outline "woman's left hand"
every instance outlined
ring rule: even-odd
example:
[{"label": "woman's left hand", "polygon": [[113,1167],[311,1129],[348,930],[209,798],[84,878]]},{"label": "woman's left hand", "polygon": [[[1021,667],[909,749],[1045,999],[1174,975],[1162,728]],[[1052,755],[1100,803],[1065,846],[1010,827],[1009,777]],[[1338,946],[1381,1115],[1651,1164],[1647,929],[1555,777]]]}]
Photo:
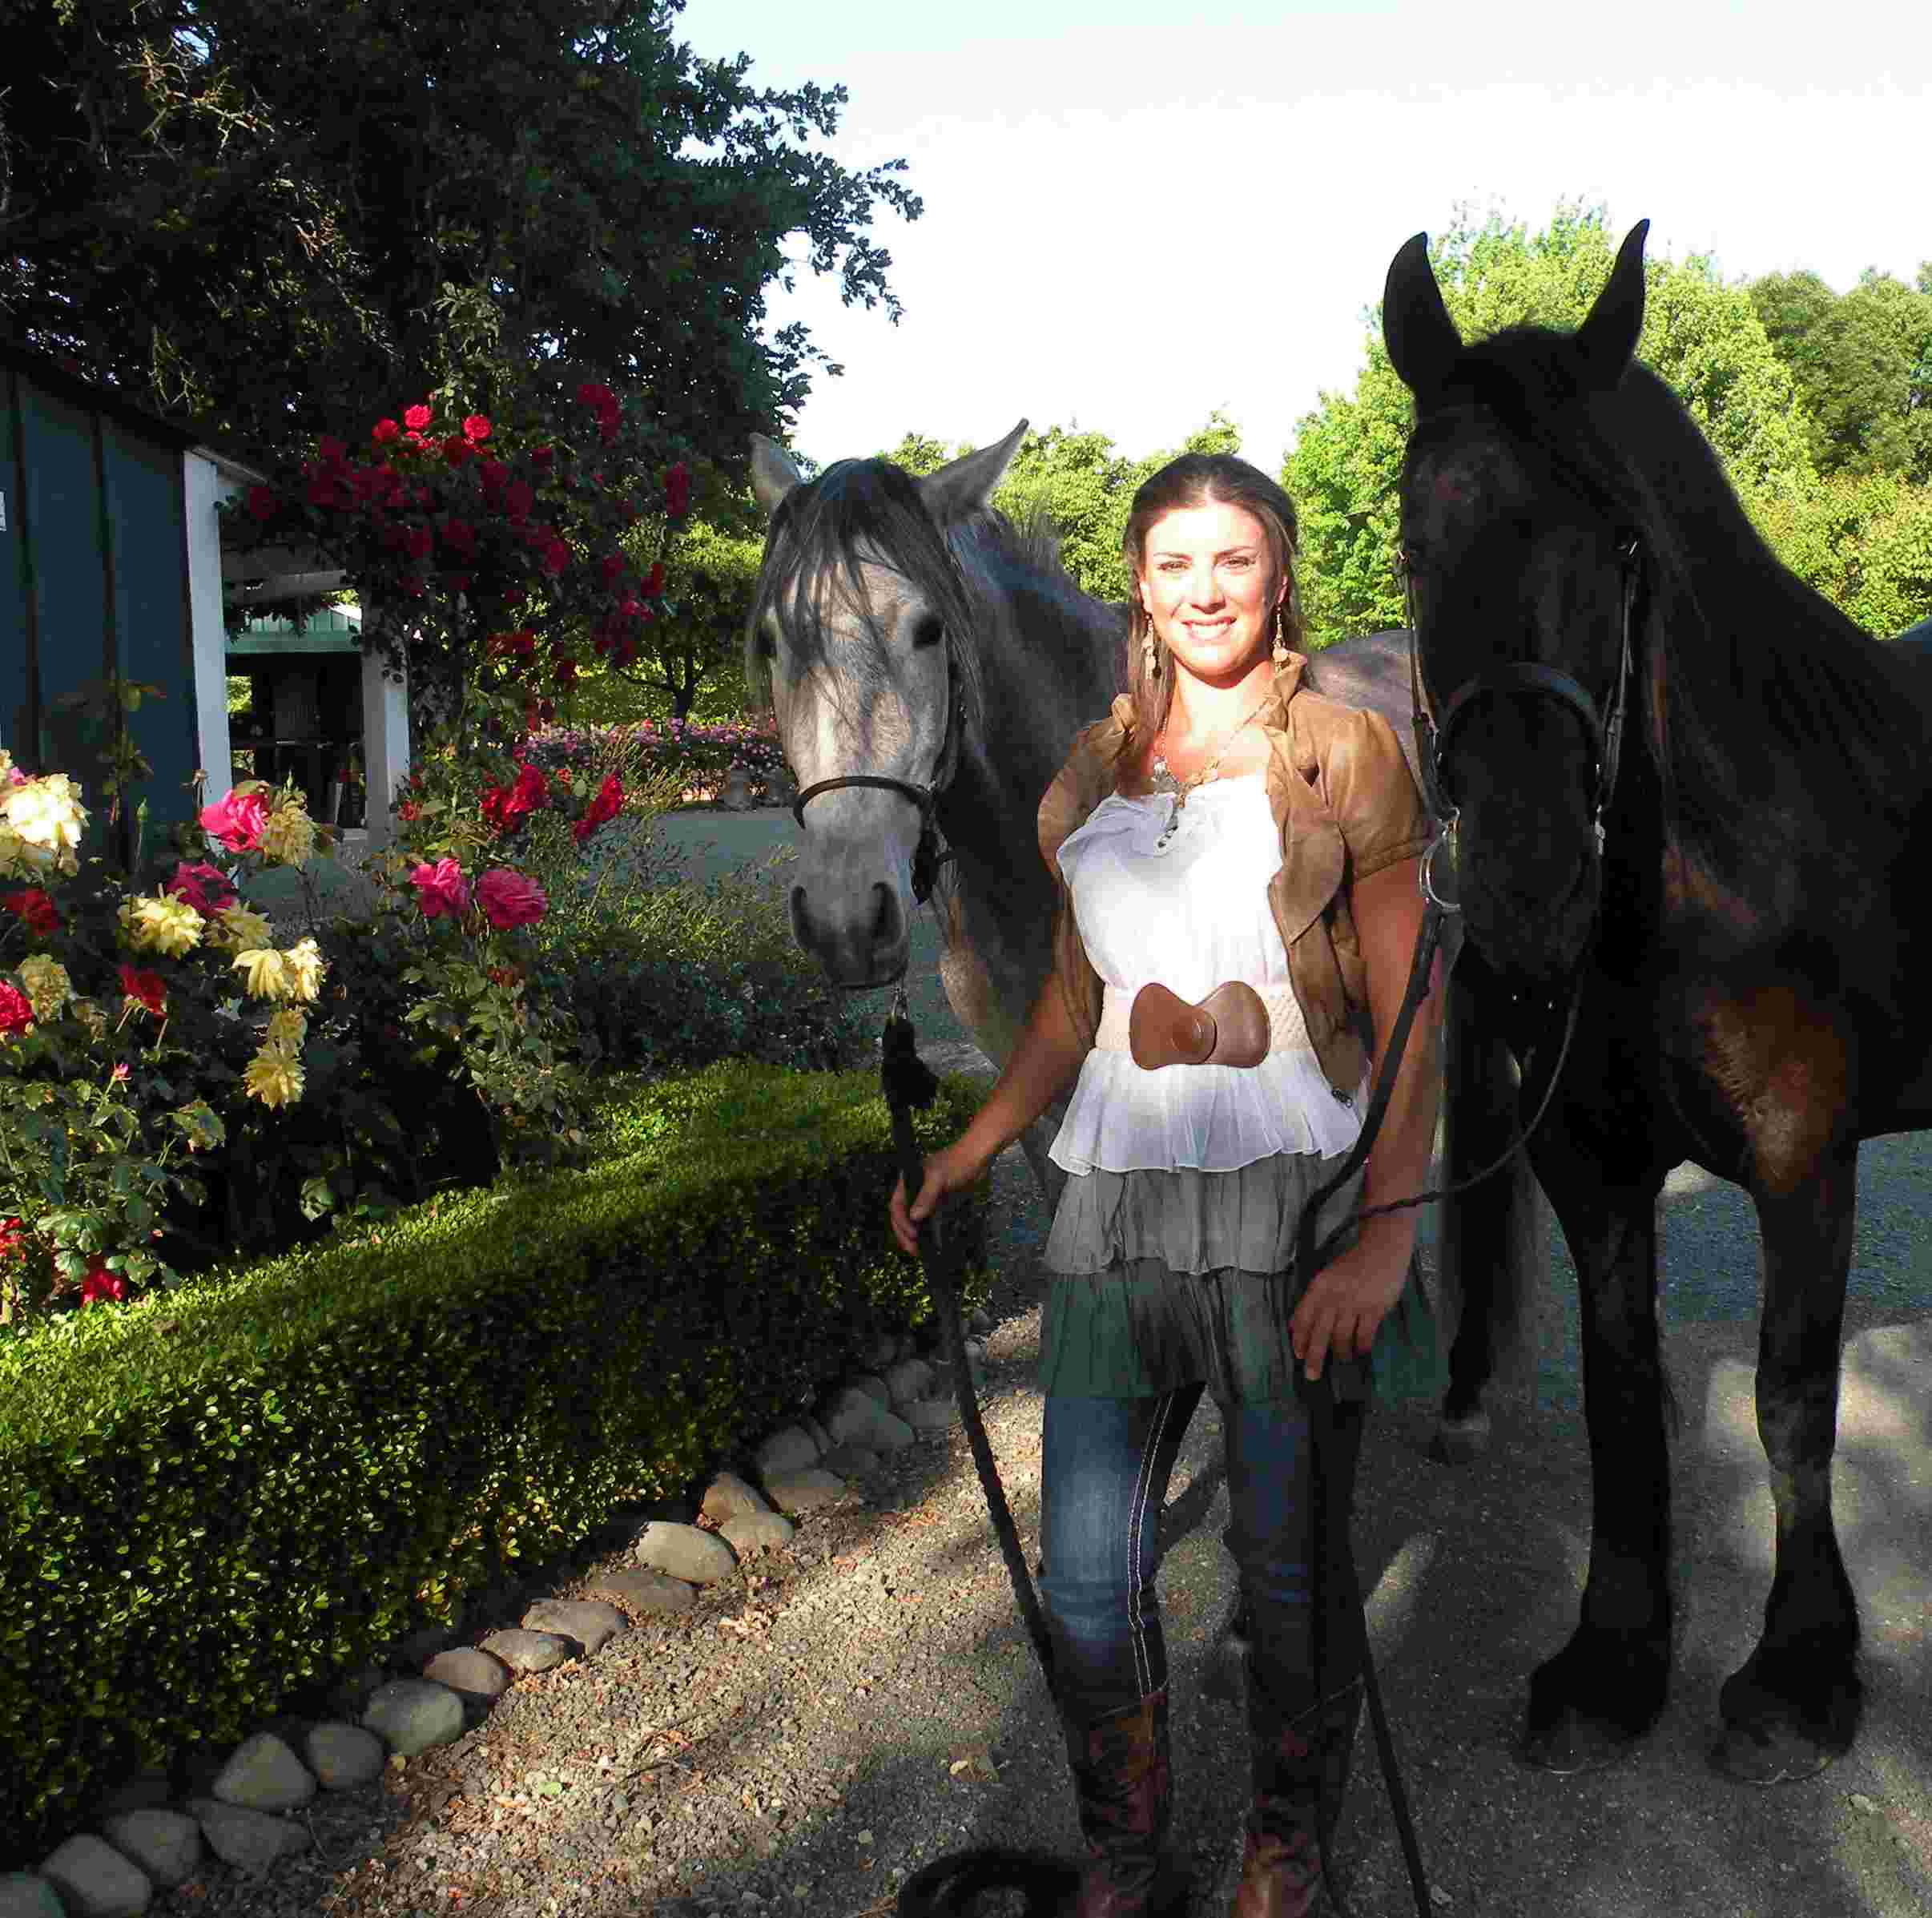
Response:
[{"label": "woman's left hand", "polygon": [[1319,1272],[1305,1293],[1290,1320],[1292,1348],[1310,1380],[1319,1379],[1330,1356],[1345,1360],[1366,1356],[1384,1318],[1400,1297],[1407,1278],[1411,1239],[1408,1233],[1376,1234],[1371,1223],[1355,1245],[1343,1251]]}]

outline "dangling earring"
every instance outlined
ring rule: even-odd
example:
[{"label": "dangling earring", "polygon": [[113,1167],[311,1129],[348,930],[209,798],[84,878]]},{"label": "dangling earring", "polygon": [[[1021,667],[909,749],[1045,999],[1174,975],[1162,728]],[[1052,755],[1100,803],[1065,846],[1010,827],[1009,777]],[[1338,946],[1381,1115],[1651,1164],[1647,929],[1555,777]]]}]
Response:
[{"label": "dangling earring", "polygon": [[1143,657],[1146,675],[1152,679],[1159,679],[1161,671],[1161,651],[1150,614],[1144,614],[1147,622],[1143,639]]},{"label": "dangling earring", "polygon": [[1275,614],[1271,652],[1271,663],[1278,671],[1286,663],[1290,655],[1284,635],[1284,618],[1282,607],[1278,603]]}]

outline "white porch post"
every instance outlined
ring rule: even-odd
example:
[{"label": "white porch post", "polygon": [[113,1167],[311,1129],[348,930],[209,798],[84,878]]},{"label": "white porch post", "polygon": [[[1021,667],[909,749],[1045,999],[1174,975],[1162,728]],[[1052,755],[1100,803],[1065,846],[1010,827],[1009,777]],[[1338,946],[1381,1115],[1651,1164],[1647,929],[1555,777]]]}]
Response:
[{"label": "white porch post", "polygon": [[410,771],[410,741],[406,682],[385,677],[380,650],[370,640],[379,610],[365,602],[364,606],[363,696],[363,748],[368,850],[372,852],[385,846],[392,835],[395,795]]},{"label": "white porch post", "polygon": [[203,804],[213,804],[231,790],[232,764],[227,706],[227,649],[217,503],[237,490],[207,455],[191,449],[183,454],[193,679],[192,693],[198,766],[206,777]]}]

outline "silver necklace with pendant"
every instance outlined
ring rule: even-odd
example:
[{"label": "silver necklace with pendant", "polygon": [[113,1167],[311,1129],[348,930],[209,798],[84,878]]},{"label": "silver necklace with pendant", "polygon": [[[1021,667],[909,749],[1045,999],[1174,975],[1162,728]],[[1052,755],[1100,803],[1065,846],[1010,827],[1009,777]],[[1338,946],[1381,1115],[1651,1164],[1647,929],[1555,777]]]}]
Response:
[{"label": "silver necklace with pendant", "polygon": [[1186,800],[1196,789],[1217,778],[1219,765],[1237,735],[1259,715],[1266,703],[1266,699],[1256,705],[1228,733],[1211,759],[1198,771],[1184,781],[1177,780],[1169,769],[1165,754],[1157,751],[1150,764],[1150,784],[1155,793],[1173,796],[1170,812],[1154,843],[1156,851],[1164,849],[1176,832]]}]

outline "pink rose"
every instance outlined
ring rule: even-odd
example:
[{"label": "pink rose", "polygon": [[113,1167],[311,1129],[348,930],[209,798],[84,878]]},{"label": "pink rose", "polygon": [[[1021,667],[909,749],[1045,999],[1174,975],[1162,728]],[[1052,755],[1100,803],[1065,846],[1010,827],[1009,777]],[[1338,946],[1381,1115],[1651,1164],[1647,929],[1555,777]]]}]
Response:
[{"label": "pink rose", "polygon": [[433,863],[420,863],[409,875],[409,882],[417,891],[420,907],[426,921],[446,914],[457,917],[469,908],[471,891],[456,858],[446,856]]},{"label": "pink rose", "polygon": [[34,1014],[31,1003],[25,993],[10,981],[0,980],[0,1035],[7,1035],[26,1030],[33,1022]]},{"label": "pink rose", "polygon": [[500,930],[539,921],[547,911],[547,897],[540,887],[525,875],[512,868],[493,868],[480,877],[476,888],[477,901],[491,925]]},{"label": "pink rose", "polygon": [[268,816],[269,808],[261,793],[231,792],[216,803],[202,809],[199,821],[208,836],[219,840],[231,853],[256,849]]}]

